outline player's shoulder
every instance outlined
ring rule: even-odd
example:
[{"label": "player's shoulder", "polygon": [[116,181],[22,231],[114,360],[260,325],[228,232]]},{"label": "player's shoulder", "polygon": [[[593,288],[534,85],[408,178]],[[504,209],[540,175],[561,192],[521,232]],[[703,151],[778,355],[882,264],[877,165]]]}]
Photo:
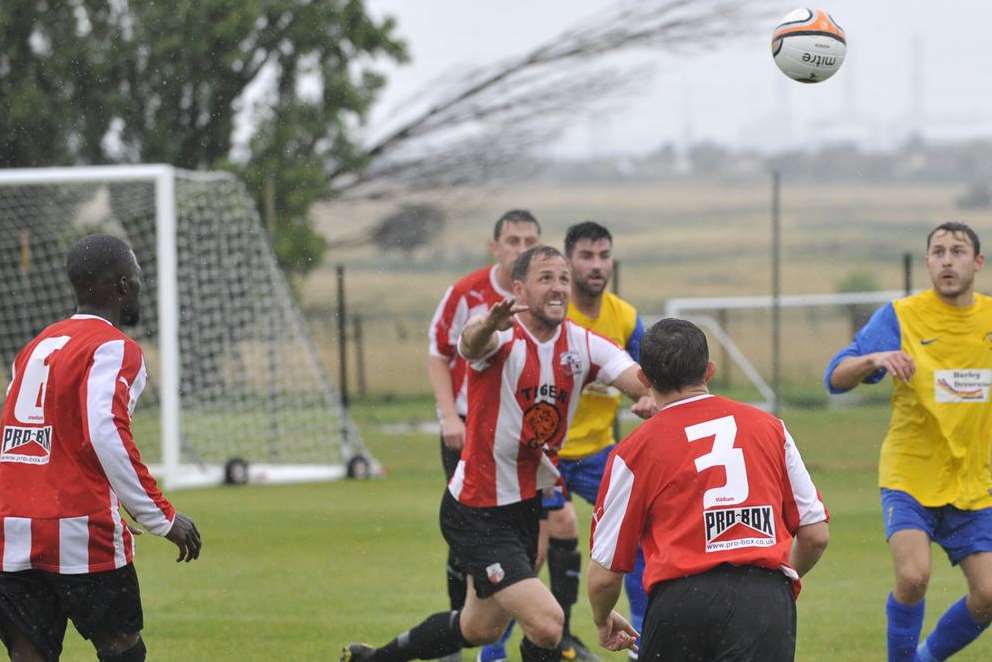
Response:
[{"label": "player's shoulder", "polygon": [[975,292],[975,300],[978,308],[983,312],[992,312],[992,297],[981,293]]},{"label": "player's shoulder", "polygon": [[475,291],[482,295],[493,291],[492,276],[493,264],[473,271],[456,280],[452,286],[453,291],[461,295],[465,295]]},{"label": "player's shoulder", "polygon": [[897,310],[921,307],[932,305],[934,299],[932,290],[928,289],[901,297],[895,299],[890,302],[890,305]]},{"label": "player's shoulder", "polygon": [[631,321],[637,317],[637,309],[629,302],[614,293],[608,292],[604,292],[604,304],[609,313],[626,321]]},{"label": "player's shoulder", "polygon": [[613,346],[618,346],[614,340],[607,336],[583,325],[567,317],[563,322],[563,326],[573,340],[580,340],[584,342],[595,342],[595,339],[600,339],[608,343]]},{"label": "player's shoulder", "polygon": [[896,313],[900,315],[910,314],[917,315],[943,315],[947,306],[939,298],[933,288],[929,288],[925,290],[893,300],[891,304]]},{"label": "player's shoulder", "polygon": [[108,343],[119,342],[129,352],[141,353],[140,345],[124,331],[102,318],[90,315],[75,315],[60,323],[52,330],[58,333],[65,332],[65,334],[79,339],[83,345],[88,347],[93,351]]},{"label": "player's shoulder", "polygon": [[672,404],[662,410],[661,414],[667,414],[669,419],[677,424],[683,425],[689,425],[722,418],[732,416],[740,428],[740,424],[771,426],[775,428],[781,428],[781,420],[773,414],[753,405],[722,396],[711,394],[705,394]]}]

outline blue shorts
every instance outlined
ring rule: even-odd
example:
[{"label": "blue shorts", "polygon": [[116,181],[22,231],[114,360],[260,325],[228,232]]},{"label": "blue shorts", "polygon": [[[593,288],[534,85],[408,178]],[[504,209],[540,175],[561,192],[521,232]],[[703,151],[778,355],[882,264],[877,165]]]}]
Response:
[{"label": "blue shorts", "polygon": [[903,491],[881,488],[881,500],[887,540],[898,531],[910,529],[922,531],[943,548],[952,565],[956,565],[963,559],[978,552],[992,552],[992,508],[976,510],[962,510],[950,505],[938,507],[925,507],[909,494]]},{"label": "blue shorts", "polygon": [[542,500],[541,504],[542,510],[542,519],[546,519],[548,511],[553,511],[560,510],[565,506],[566,499],[560,486],[555,486],[550,496],[542,496]]},{"label": "blue shorts", "polygon": [[605,470],[607,458],[615,445],[611,445],[594,454],[574,460],[560,459],[558,468],[566,488],[567,494],[557,488],[551,497],[545,497],[542,501],[542,507],[547,510],[557,510],[562,508],[566,500],[570,500],[573,493],[578,494],[591,504],[595,504],[599,488]]},{"label": "blue shorts", "polygon": [[607,458],[615,446],[611,445],[594,454],[574,460],[560,459],[559,468],[569,495],[577,494],[591,504],[595,504],[602,478],[605,473]]}]

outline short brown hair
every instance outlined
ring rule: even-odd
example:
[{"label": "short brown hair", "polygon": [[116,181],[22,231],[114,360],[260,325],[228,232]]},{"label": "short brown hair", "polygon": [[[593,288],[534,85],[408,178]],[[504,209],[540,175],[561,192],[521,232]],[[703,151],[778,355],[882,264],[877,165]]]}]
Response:
[{"label": "short brown hair", "polygon": [[564,258],[561,252],[557,249],[551,246],[543,245],[539,245],[530,248],[520,254],[514,263],[511,274],[512,281],[525,281],[532,261],[536,257],[544,258],[559,257]]},{"label": "short brown hair", "polygon": [[926,246],[928,252],[932,238],[937,232],[942,231],[950,232],[955,235],[962,233],[966,235],[973,246],[974,250],[976,256],[980,254],[980,241],[976,232],[968,225],[963,222],[944,222],[935,228],[927,235]]},{"label": "short brown hair", "polygon": [[539,236],[541,233],[541,225],[530,211],[523,209],[513,209],[504,213],[497,221],[494,226],[493,235],[493,239],[498,241],[502,232],[504,225],[508,223],[531,223],[535,225]]},{"label": "short brown hair", "polygon": [[686,320],[671,318],[665,318],[656,323],[645,333],[640,350],[640,361],[641,367],[654,389],[662,393],[680,390],[703,382],[709,360],[708,346],[705,334],[694,324]]}]

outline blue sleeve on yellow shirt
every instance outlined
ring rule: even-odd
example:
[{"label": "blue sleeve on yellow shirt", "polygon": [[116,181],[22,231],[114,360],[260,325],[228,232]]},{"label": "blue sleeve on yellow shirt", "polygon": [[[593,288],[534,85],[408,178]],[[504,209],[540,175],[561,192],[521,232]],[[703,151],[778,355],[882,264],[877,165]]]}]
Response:
[{"label": "blue sleeve on yellow shirt", "polygon": [[634,361],[639,361],[639,357],[641,344],[644,333],[643,325],[639,316],[635,316],[635,327],[631,335],[627,341],[625,349]]},{"label": "blue sleeve on yellow shirt", "polygon": [[[893,305],[889,303],[875,311],[867,323],[859,330],[851,344],[840,351],[831,359],[825,371],[824,378],[824,384],[829,393],[833,394],[844,393],[847,389],[835,389],[830,383],[830,379],[838,364],[844,359],[851,356],[862,356],[875,352],[900,350],[901,344],[901,332],[899,322]],[[864,378],[863,383],[875,384],[881,381],[886,373],[885,369],[880,369]]]}]

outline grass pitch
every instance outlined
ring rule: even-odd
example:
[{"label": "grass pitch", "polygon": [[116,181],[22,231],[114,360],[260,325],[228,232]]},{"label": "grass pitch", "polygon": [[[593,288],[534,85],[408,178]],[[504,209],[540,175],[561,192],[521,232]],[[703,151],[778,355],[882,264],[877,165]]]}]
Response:
[{"label": "grass pitch", "polygon": [[[146,534],[139,538],[137,560],[145,609],[145,637],[151,660],[335,660],[341,644],[353,638],[381,644],[428,614],[448,607],[442,574],[446,551],[437,526],[437,510],[443,486],[436,437],[423,434],[384,435],[378,425],[431,411],[429,404],[381,405],[358,412],[368,444],[389,471],[385,479],[300,486],[224,488],[170,494],[177,507],[194,516],[204,537],[204,553],[197,563],[176,565],[173,545]],[[832,513],[832,542],[820,564],[809,575],[799,602],[798,661],[862,661],[884,659],[884,601],[891,584],[891,567],[883,537],[875,472],[878,449],[889,414],[885,405],[840,411],[795,409],[784,416]],[[950,568],[940,550],[936,548],[925,628],[928,632],[944,609],[965,592],[961,571]],[[583,591],[573,617],[575,631],[590,645],[596,641]],[[70,628],[63,660],[93,660],[92,649]],[[992,659],[992,635],[987,634],[954,660],[977,662]],[[583,530],[587,530],[591,508],[579,502]],[[517,634],[512,642],[511,657],[517,659]],[[624,659],[603,651],[603,659]]]}]

